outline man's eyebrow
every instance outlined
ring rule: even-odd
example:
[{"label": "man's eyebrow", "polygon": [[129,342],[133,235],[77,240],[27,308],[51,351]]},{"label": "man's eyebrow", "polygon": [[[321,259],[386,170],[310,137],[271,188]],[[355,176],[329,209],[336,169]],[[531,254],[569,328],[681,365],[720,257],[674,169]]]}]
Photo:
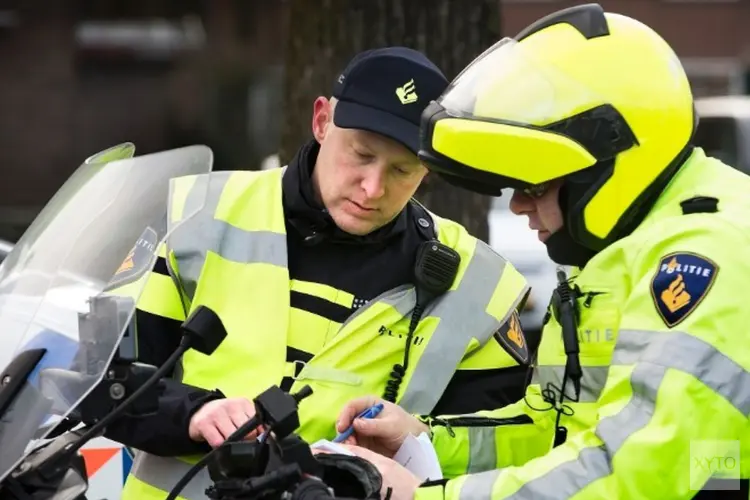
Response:
[{"label": "man's eyebrow", "polygon": [[411,169],[417,169],[421,164],[417,158],[413,159],[415,160],[409,159],[401,159],[391,162],[391,165],[395,167],[405,167]]},{"label": "man's eyebrow", "polygon": [[353,138],[351,145],[359,149],[364,150],[370,154],[374,154],[374,149],[366,143],[367,142],[357,138]]}]

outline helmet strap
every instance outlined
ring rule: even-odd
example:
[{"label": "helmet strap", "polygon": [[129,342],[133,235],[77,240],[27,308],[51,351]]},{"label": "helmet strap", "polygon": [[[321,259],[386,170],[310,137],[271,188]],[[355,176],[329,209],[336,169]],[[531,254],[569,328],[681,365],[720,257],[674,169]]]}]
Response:
[{"label": "helmet strap", "polygon": [[[553,262],[562,265],[567,265],[579,267],[584,267],[586,264],[597,252],[587,247],[575,240],[570,230],[570,225],[566,222],[559,230],[551,234],[545,242],[548,255]],[[564,221],[568,220],[570,192],[566,182],[560,190],[558,197],[558,203],[561,209]]]},{"label": "helmet strap", "polygon": [[595,256],[597,252],[586,247],[575,241],[567,226],[563,226],[561,229],[551,234],[545,242],[548,255],[552,261],[558,264],[578,267],[582,268],[587,264],[589,260]]}]

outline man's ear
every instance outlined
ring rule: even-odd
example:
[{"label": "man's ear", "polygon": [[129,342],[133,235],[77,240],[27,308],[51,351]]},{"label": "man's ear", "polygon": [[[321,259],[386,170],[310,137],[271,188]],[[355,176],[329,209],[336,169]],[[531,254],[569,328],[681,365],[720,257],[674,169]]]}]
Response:
[{"label": "man's ear", "polygon": [[330,123],[332,123],[333,115],[332,117],[333,108],[329,100],[323,96],[319,96],[313,103],[312,131],[314,138],[320,143],[325,139],[328,129]]}]

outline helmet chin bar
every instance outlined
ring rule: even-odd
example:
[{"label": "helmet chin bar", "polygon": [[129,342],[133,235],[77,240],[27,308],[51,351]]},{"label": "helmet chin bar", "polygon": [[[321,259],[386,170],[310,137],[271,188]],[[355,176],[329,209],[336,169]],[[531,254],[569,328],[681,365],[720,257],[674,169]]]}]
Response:
[{"label": "helmet chin bar", "polygon": [[596,164],[591,168],[566,177],[560,190],[559,201],[567,229],[573,241],[583,248],[598,252],[616,240],[612,237],[612,232],[604,239],[599,238],[589,231],[586,223],[584,211],[593,198],[614,172],[614,160],[607,160]]},{"label": "helmet chin bar", "polygon": [[655,180],[651,183],[618,219],[604,239],[597,237],[588,230],[584,214],[585,208],[600,189],[614,173],[615,159],[600,162],[589,169],[566,177],[560,192],[560,204],[566,225],[573,240],[584,248],[598,252],[622,238],[628,236],[644,219],[664,189],[695,149],[692,143],[688,143],[674,158]]}]

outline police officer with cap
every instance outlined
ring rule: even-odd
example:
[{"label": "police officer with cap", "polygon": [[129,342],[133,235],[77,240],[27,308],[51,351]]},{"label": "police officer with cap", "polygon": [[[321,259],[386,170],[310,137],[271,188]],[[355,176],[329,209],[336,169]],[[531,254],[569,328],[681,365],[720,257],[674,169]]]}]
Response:
[{"label": "police officer with cap", "polygon": [[[309,384],[314,392],[300,406],[300,435],[309,442],[336,436],[336,410],[350,399],[373,392],[415,414],[462,413],[500,407],[522,396],[530,350],[519,327],[518,313],[529,287],[515,268],[458,224],[429,212],[412,198],[427,172],[418,157],[420,116],[427,105],[444,91],[448,82],[438,68],[421,53],[401,46],[369,50],[356,56],[337,77],[331,98],[319,97],[313,103],[312,136],[285,168],[262,171],[224,172],[175,180],[170,201],[174,214],[190,212],[185,207],[200,206],[200,213],[178,226],[162,251],[138,306],[137,321],[141,361],[160,365],[177,346],[180,323],[202,303],[217,311],[228,331],[228,337],[211,357],[188,351],[171,379],[165,381],[158,414],[125,418],[108,429],[106,436],[138,450],[122,498],[163,498],[190,466],[194,455],[216,446],[255,413],[251,399],[274,383],[291,392]],[[182,493],[183,498],[201,498],[209,480],[206,474],[195,478]]]}]

